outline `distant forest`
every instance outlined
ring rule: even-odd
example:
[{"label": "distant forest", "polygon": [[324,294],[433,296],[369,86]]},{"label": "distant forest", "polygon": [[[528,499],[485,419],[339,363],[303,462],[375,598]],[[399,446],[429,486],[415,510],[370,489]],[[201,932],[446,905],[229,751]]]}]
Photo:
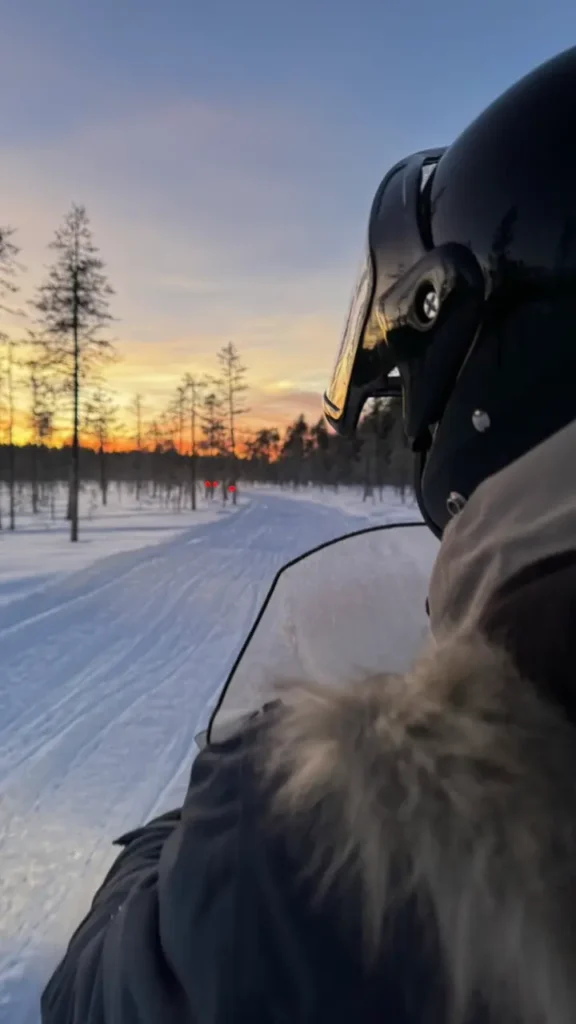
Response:
[{"label": "distant forest", "polygon": [[[341,486],[361,486],[365,500],[392,488],[405,496],[412,490],[412,456],[405,442],[398,400],[374,402],[362,421],[355,439],[344,439],[331,434],[321,420],[310,427],[302,414],[289,426],[282,437],[277,429],[261,429],[243,441],[243,453],[234,457],[225,449],[216,454],[180,452],[177,438],[166,438],[156,445],[128,451],[109,450],[105,447],[81,447],[79,455],[80,487],[97,486],[102,504],[106,505],[110,487],[119,483],[127,487],[137,501],[145,497],[178,508],[195,507],[198,497],[204,494],[224,500],[235,500],[243,481],[253,484],[270,484],[297,489],[313,486],[337,490]],[[10,510],[15,521],[19,511],[37,513],[55,507],[55,493],[68,478],[71,448],[29,444],[24,446],[0,446],[0,527],[10,525]]]}]

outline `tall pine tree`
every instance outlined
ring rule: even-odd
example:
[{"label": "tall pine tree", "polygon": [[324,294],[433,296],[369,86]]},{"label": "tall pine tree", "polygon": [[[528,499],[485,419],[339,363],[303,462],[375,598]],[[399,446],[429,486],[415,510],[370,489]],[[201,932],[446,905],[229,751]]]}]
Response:
[{"label": "tall pine tree", "polygon": [[33,304],[36,310],[46,343],[50,348],[53,360],[62,370],[67,389],[72,395],[72,436],[69,513],[71,524],[71,539],[74,543],[78,538],[80,468],[80,404],[82,387],[90,381],[95,368],[114,353],[112,343],[101,333],[112,319],[109,310],[109,298],[114,293],[108,282],[98,250],[94,243],[88,216],[84,207],[74,204],[58,230],[50,247],[55,252],[55,260]]},{"label": "tall pine tree", "polygon": [[237,499],[237,418],[249,411],[243,404],[243,396],[248,389],[245,380],[247,370],[243,365],[239,354],[234,344],[231,342],[218,352],[218,360],[220,369],[219,380],[227,426],[228,440],[228,446],[231,462],[231,483],[233,487],[233,501],[236,505]]}]

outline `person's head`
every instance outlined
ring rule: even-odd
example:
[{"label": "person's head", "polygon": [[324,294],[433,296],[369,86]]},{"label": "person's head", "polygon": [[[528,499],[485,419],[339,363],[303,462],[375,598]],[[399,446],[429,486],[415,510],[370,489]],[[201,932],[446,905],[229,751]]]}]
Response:
[{"label": "person's head", "polygon": [[575,47],[536,69],[500,97],[448,148],[417,153],[396,164],[382,180],[371,210],[366,251],[333,376],[324,398],[325,416],[337,431],[344,434],[355,430],[364,403],[371,397],[403,393],[405,429],[418,458],[417,495],[423,516],[438,536],[482,481],[576,419],[576,139],[572,127],[576,114],[576,51]]}]

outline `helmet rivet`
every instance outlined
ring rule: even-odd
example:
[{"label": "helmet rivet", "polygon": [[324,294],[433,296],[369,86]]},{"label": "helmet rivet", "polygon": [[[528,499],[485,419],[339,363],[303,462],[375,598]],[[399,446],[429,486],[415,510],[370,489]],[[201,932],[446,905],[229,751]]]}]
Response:
[{"label": "helmet rivet", "polygon": [[452,518],[459,514],[464,508],[466,504],[466,499],[459,493],[454,491],[449,494],[446,504],[447,510]]},{"label": "helmet rivet", "polygon": [[421,300],[421,307],[423,316],[427,322],[432,322],[438,315],[440,306],[440,302],[438,294],[434,289],[431,289],[424,293]]},{"label": "helmet rivet", "polygon": [[490,429],[491,424],[490,415],[485,411],[477,408],[472,415],[472,423],[476,431],[483,433]]},{"label": "helmet rivet", "polygon": [[428,280],[424,280],[418,287],[415,294],[413,306],[417,319],[424,327],[428,327],[437,319],[440,309],[440,297],[433,283]]}]

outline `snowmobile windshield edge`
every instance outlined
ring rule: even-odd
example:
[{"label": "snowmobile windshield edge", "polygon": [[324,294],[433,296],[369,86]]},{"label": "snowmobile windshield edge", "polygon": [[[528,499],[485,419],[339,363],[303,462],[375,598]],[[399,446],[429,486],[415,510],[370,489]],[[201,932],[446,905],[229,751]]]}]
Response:
[{"label": "snowmobile windshield edge", "polygon": [[279,695],[278,684],[307,681],[334,686],[349,686],[369,674],[405,671],[420,647],[427,632],[426,600],[429,577],[439,543],[421,521],[366,528],[322,545],[287,564],[277,574],[253,626],[225,682],[205,735],[209,742],[222,738],[248,716]]}]

